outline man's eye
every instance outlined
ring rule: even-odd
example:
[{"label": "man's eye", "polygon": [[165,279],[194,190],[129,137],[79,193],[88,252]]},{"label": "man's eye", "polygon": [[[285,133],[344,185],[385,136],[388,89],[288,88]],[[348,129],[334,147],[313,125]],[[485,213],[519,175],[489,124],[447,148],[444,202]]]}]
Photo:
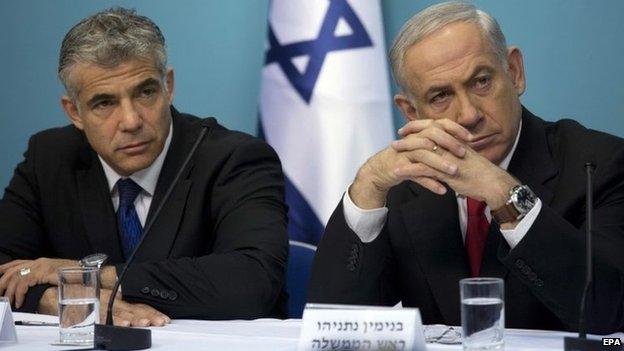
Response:
[{"label": "man's eye", "polygon": [[450,94],[447,92],[440,92],[431,98],[430,102],[433,104],[438,104],[443,102],[449,98]]},{"label": "man's eye", "polygon": [[144,97],[150,97],[157,93],[155,88],[144,88],[141,92],[141,96]]},{"label": "man's eye", "polygon": [[95,109],[104,109],[109,107],[113,105],[113,101],[109,100],[103,100],[94,104],[93,107]]},{"label": "man's eye", "polygon": [[475,82],[474,87],[479,90],[486,89],[488,86],[489,88],[490,82],[491,82],[490,77],[486,76],[484,77],[482,77],[476,78]]}]

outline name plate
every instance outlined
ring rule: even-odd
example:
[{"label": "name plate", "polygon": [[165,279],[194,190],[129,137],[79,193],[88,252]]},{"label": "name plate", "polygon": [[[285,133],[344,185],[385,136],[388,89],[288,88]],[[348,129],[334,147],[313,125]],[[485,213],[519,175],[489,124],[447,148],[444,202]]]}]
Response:
[{"label": "name plate", "polygon": [[17,343],[17,335],[11,308],[9,301],[6,297],[0,297],[0,344],[6,344]]},{"label": "name plate", "polygon": [[307,304],[303,314],[302,328],[297,351],[322,350],[391,350],[426,351],[425,342],[420,314],[417,308],[403,308],[399,309],[388,307],[315,304]]}]

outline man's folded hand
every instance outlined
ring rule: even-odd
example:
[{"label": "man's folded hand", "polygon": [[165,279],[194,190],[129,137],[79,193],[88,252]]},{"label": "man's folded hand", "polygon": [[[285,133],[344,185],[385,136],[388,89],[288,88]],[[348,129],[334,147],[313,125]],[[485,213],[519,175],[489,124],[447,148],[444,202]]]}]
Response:
[{"label": "man's folded hand", "polygon": [[2,276],[0,279],[0,295],[5,295],[16,308],[20,308],[24,302],[25,296],[29,288],[39,284],[47,284],[58,285],[58,275],[57,270],[61,267],[78,267],[78,262],[74,260],[43,258],[39,258],[35,260],[14,260],[6,263],[0,266],[0,273]]}]

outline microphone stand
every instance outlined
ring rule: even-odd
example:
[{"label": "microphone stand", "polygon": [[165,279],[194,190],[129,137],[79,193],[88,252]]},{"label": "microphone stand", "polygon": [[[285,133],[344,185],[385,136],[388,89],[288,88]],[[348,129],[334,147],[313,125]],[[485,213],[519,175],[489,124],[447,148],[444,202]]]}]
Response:
[{"label": "microphone stand", "polygon": [[591,284],[593,279],[592,244],[593,210],[593,173],[595,166],[590,162],[585,163],[587,187],[586,194],[586,279],[581,301],[579,321],[579,337],[564,337],[564,351],[597,351],[604,350],[604,346],[600,340],[586,339],[586,311],[588,296],[591,292]]},{"label": "microphone stand", "polygon": [[112,310],[116,295],[129,267],[133,261],[138,251],[148,234],[164,205],[172,193],[175,186],[199,145],[204,138],[212,123],[213,119],[205,119],[201,125],[202,129],[193,146],[158,206],[153,215],[150,222],[146,225],[143,234],[138,243],[127,260],[113,288],[107,307],[107,311],[106,324],[96,324],[94,330],[94,349],[98,350],[113,350],[126,351],[147,349],[151,347],[151,330],[137,328],[114,326],[113,323]]}]

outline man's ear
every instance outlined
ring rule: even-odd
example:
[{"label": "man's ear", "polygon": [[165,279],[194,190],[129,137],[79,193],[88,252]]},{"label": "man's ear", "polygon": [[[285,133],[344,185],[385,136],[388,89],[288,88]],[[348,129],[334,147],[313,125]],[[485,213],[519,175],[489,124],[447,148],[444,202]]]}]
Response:
[{"label": "man's ear", "polygon": [[406,119],[410,121],[416,120],[418,118],[418,114],[416,109],[413,105],[409,98],[402,94],[398,94],[394,96],[394,101],[398,108]]},{"label": "man's ear", "polygon": [[83,122],[81,117],[78,111],[78,107],[69,96],[66,95],[61,98],[61,104],[63,109],[68,117],[77,129],[83,130]]},{"label": "man's ear", "polygon": [[174,93],[175,84],[174,79],[174,72],[173,68],[168,68],[166,74],[165,79],[165,83],[167,87],[167,98],[169,102],[170,106],[173,103]]},{"label": "man's ear", "polygon": [[511,79],[518,96],[520,96],[524,93],[526,86],[524,67],[522,53],[518,47],[509,47],[507,55],[509,75]]}]

